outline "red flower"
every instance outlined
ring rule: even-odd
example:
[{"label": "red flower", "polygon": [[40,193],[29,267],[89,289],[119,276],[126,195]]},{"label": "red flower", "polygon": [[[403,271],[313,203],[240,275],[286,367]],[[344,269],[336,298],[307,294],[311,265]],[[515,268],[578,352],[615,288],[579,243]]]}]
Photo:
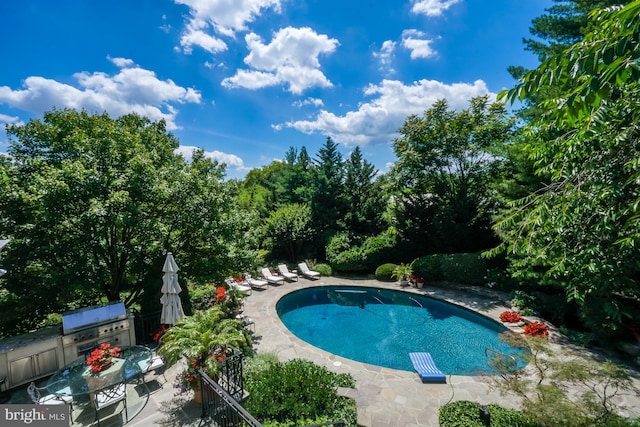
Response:
[{"label": "red flower", "polygon": [[226,292],[225,288],[221,286],[216,288],[216,303],[220,303],[222,301],[226,298]]},{"label": "red flower", "polygon": [[151,337],[154,342],[159,342],[159,341],[169,328],[164,324],[162,324],[159,329],[155,331],[150,333]]},{"label": "red flower", "polygon": [[89,366],[92,372],[96,373],[101,372],[104,368],[107,361],[114,357],[119,357],[121,350],[119,347],[111,347],[111,344],[107,343],[102,343],[99,347],[95,348],[91,353],[90,357],[88,357],[86,362]]},{"label": "red flower", "polygon": [[538,337],[548,336],[549,332],[549,328],[546,324],[535,321],[529,324],[524,327],[524,334],[529,336]]},{"label": "red flower", "polygon": [[500,319],[502,322],[509,323],[515,323],[523,320],[523,318],[518,312],[514,311],[504,311],[504,312],[500,314]]}]

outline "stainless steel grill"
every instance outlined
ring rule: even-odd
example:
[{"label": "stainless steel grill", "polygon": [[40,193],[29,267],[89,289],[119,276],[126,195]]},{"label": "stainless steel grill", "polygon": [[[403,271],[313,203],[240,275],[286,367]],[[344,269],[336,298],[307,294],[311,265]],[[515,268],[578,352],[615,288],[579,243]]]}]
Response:
[{"label": "stainless steel grill", "polygon": [[63,314],[63,330],[62,343],[65,365],[84,355],[100,344],[107,342],[119,346],[135,345],[135,333],[133,325],[133,318],[126,310],[122,302],[117,302],[106,305],[90,307]]}]

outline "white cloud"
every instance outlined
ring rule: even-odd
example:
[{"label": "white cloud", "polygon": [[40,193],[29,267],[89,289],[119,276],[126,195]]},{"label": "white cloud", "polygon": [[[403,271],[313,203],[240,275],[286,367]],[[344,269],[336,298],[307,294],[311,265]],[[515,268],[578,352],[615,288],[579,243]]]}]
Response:
[{"label": "white cloud", "polygon": [[178,129],[175,120],[178,112],[174,104],[194,103],[199,104],[201,100],[201,93],[191,88],[185,88],[177,85],[171,80],[159,80],[153,71],[131,66],[134,62],[124,58],[108,58],[115,64],[121,67],[120,71],[114,75],[98,72],[89,73],[85,71],[74,74],[78,84],[74,86],[38,76],[27,77],[24,81],[23,88],[14,90],[6,86],[0,86],[0,102],[19,109],[33,113],[40,114],[54,107],[60,108],[85,109],[90,112],[99,113],[106,111],[113,116],[119,116],[134,112],[155,121],[162,119],[166,121],[168,130]]},{"label": "white cloud", "polygon": [[188,54],[192,53],[193,46],[197,46],[210,53],[217,53],[227,50],[227,46],[224,41],[205,32],[209,26],[205,21],[194,19],[187,24],[186,28],[181,37],[180,42],[184,53]]},{"label": "white cloud", "polygon": [[420,115],[432,106],[435,101],[446,98],[450,108],[460,110],[468,107],[469,100],[473,97],[488,94],[495,99],[495,94],[490,93],[484,81],[478,80],[472,84],[464,83],[447,84],[431,80],[420,80],[408,86],[397,80],[383,80],[380,85],[370,84],[364,91],[364,95],[377,97],[369,102],[360,104],[358,109],[339,116],[322,109],[313,120],[294,121],[273,126],[274,129],[293,128],[306,134],[319,133],[330,136],[337,142],[349,147],[357,145],[363,146],[381,143],[388,143],[398,136],[397,131],[409,115],[416,114]]},{"label": "white cloud", "polygon": [[0,113],[0,123],[9,124],[19,124],[17,125],[23,124],[20,120],[20,118],[16,116],[10,116],[3,114]]},{"label": "white cloud", "polygon": [[403,30],[402,37],[402,45],[411,51],[410,55],[412,59],[424,58],[428,58],[436,55],[436,51],[431,48],[432,39],[425,38],[426,35],[422,32],[414,29]]},{"label": "white cloud", "polygon": [[232,37],[236,32],[247,30],[246,24],[252,22],[266,10],[271,9],[280,14],[281,9],[281,0],[175,0],[175,4],[182,4],[189,7],[191,16],[188,20],[180,42],[186,53],[190,53],[193,46],[198,46],[212,53],[226,50],[226,44],[206,31],[210,26],[217,33],[223,36]]},{"label": "white cloud", "polygon": [[462,0],[413,0],[413,6],[411,11],[416,14],[422,14],[433,17],[442,15],[444,11],[448,9],[452,6],[460,2]]},{"label": "white cloud", "polygon": [[392,62],[394,57],[394,52],[396,47],[396,43],[390,40],[386,40],[388,41],[383,42],[382,46],[379,52],[374,52],[373,54],[374,58],[378,59],[380,66],[381,71],[388,75],[396,73],[392,66]]},{"label": "white cloud", "polygon": [[306,89],[313,87],[329,87],[333,85],[320,70],[319,54],[332,54],[338,45],[338,41],[316,33],[311,28],[297,28],[287,27],[275,33],[272,40],[269,44],[264,44],[259,36],[253,33],[246,35],[245,39],[250,52],[244,61],[252,69],[248,70],[240,70],[233,76],[223,80],[222,85],[228,88],[234,88],[241,87],[254,89],[283,84],[288,84],[288,90],[295,94],[300,94]]},{"label": "white cloud", "polygon": [[297,101],[293,103],[294,108],[295,107],[302,107],[307,105],[311,105],[316,107],[320,107],[324,104],[322,100],[323,99],[309,97],[303,100]]},{"label": "white cloud", "polygon": [[[204,156],[225,164],[229,167],[240,170],[249,170],[244,165],[243,159],[235,155],[215,150],[213,151],[204,151]],[[192,160],[193,151],[200,149],[198,147],[181,145],[174,152],[183,156],[188,161]]]}]

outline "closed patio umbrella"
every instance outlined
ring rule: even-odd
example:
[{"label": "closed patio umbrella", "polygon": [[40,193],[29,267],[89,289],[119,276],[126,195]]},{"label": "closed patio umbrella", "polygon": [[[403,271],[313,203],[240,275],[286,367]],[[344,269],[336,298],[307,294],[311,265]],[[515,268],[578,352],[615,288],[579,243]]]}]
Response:
[{"label": "closed patio umbrella", "polygon": [[179,269],[171,252],[168,252],[163,268],[164,273],[163,277],[162,296],[160,300],[162,304],[161,320],[161,324],[170,325],[174,325],[177,321],[185,316],[182,306],[179,294],[181,292],[181,288],[178,282],[178,277],[177,273]]}]

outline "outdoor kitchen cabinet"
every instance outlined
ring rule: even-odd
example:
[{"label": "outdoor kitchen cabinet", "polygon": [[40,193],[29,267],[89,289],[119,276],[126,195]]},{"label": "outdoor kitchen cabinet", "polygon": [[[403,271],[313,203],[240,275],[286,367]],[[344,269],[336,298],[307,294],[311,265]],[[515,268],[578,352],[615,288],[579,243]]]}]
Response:
[{"label": "outdoor kitchen cabinet", "polygon": [[43,378],[52,374],[64,365],[60,337],[57,332],[52,335],[42,334],[29,334],[4,340],[0,346],[0,376],[6,377],[7,390]]},{"label": "outdoor kitchen cabinet", "polygon": [[[58,368],[57,345],[54,341],[53,347],[44,349],[36,353],[13,360],[9,360],[10,384],[13,387],[32,381],[54,373]],[[17,356],[13,353],[12,357]]]}]

